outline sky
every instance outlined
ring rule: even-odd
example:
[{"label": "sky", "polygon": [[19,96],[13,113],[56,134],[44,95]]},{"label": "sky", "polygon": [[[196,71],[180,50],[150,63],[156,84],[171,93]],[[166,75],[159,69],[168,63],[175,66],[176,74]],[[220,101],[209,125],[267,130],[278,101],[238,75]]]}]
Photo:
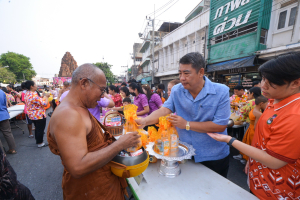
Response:
[{"label": "sky", "polygon": [[[0,54],[10,52],[18,53],[29,57],[33,67],[40,77],[50,78],[59,73],[62,58],[67,51],[71,53],[79,66],[85,63],[106,62],[112,65],[112,72],[116,75],[124,75],[125,68],[120,66],[132,66],[132,61],[129,54],[133,52],[133,44],[143,42],[138,36],[138,32],[144,32],[147,23],[146,16],[154,16],[149,14],[153,13],[155,6],[156,10],[156,29],[160,28],[158,23],[165,21],[176,22],[183,22],[185,18],[202,0],[110,0],[110,1],[98,0],[0,0]],[[166,3],[171,3],[162,8]]]}]

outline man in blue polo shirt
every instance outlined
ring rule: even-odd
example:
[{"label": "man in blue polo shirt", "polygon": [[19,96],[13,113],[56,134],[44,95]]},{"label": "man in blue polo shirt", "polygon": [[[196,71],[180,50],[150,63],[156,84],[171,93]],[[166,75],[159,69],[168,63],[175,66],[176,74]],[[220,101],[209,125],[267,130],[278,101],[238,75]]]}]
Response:
[{"label": "man in blue polo shirt", "polygon": [[178,84],[173,87],[169,98],[161,108],[145,118],[136,120],[139,125],[144,126],[154,124],[158,122],[158,118],[165,115],[176,112],[177,115],[173,115],[169,118],[171,123],[176,126],[181,141],[191,144],[196,149],[195,162],[199,162],[226,178],[229,166],[229,146],[225,143],[215,141],[207,135],[207,132],[216,132],[227,135],[227,131],[226,129],[230,115],[229,87],[221,84],[211,82],[208,78],[204,76],[204,70],[205,64],[203,56],[199,53],[194,52],[185,55],[180,59],[179,74],[181,84]]},{"label": "man in blue polo shirt", "polygon": [[[12,134],[9,119],[10,117],[7,108],[7,101],[5,93],[0,89],[0,130],[3,134],[8,144],[9,148],[9,150],[5,153],[10,154],[14,154],[16,153],[15,146],[16,148],[14,138]],[[0,147],[3,151],[4,153],[3,147],[1,141],[0,142]]]}]

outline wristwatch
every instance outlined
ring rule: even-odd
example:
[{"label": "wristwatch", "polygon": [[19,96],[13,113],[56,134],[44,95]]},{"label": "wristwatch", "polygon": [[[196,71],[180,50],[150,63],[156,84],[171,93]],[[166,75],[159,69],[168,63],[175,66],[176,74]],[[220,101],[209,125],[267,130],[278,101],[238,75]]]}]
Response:
[{"label": "wristwatch", "polygon": [[230,138],[232,139],[227,143],[229,146],[232,146],[232,143],[235,142],[233,141],[237,139],[234,137]]},{"label": "wristwatch", "polygon": [[186,125],[186,130],[189,131],[190,130],[190,126],[188,121]]}]

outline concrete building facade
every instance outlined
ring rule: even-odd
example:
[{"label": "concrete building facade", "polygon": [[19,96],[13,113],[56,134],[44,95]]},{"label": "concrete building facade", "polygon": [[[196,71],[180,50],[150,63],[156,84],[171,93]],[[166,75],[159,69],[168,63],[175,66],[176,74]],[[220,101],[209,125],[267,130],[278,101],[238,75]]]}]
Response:
[{"label": "concrete building facade", "polygon": [[268,38],[267,43],[267,50],[258,51],[257,53],[260,59],[268,60],[273,58],[279,55],[290,52],[300,52],[300,8],[299,1],[295,0],[284,1],[278,0],[274,0],[272,4],[272,10],[270,24],[270,28],[267,37]]},{"label": "concrete building facade", "polygon": [[155,59],[159,59],[157,63],[155,63],[156,70],[155,77],[159,79],[159,83],[164,84],[166,89],[169,81],[179,78],[178,72],[179,66],[179,61],[181,57],[188,53],[193,52],[200,52],[205,58],[207,53],[206,46],[206,38],[209,22],[209,1],[201,1],[195,8],[186,18],[185,23],[180,26],[180,27],[169,33],[162,38],[161,47],[156,51],[155,55]]}]

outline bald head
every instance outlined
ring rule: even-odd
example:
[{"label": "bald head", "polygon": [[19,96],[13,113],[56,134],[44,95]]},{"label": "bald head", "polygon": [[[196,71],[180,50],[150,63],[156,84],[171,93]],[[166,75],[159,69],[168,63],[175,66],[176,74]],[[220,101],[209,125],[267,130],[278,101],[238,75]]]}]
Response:
[{"label": "bald head", "polygon": [[64,81],[66,82],[63,82],[63,84],[65,87],[69,87],[70,83],[68,81]]},{"label": "bald head", "polygon": [[100,69],[96,66],[92,64],[87,63],[80,66],[73,72],[72,77],[72,85],[77,85],[80,80],[80,78],[88,78],[94,80],[96,79],[94,78],[105,78],[105,75],[101,69]]},{"label": "bald head", "polygon": [[73,98],[79,98],[86,108],[93,108],[97,106],[98,105],[97,101],[100,101],[106,86],[106,80],[105,75],[102,70],[99,69],[99,68],[92,64],[84,64],[80,66],[73,72],[72,77],[72,87],[70,90],[70,95],[71,93]]}]

